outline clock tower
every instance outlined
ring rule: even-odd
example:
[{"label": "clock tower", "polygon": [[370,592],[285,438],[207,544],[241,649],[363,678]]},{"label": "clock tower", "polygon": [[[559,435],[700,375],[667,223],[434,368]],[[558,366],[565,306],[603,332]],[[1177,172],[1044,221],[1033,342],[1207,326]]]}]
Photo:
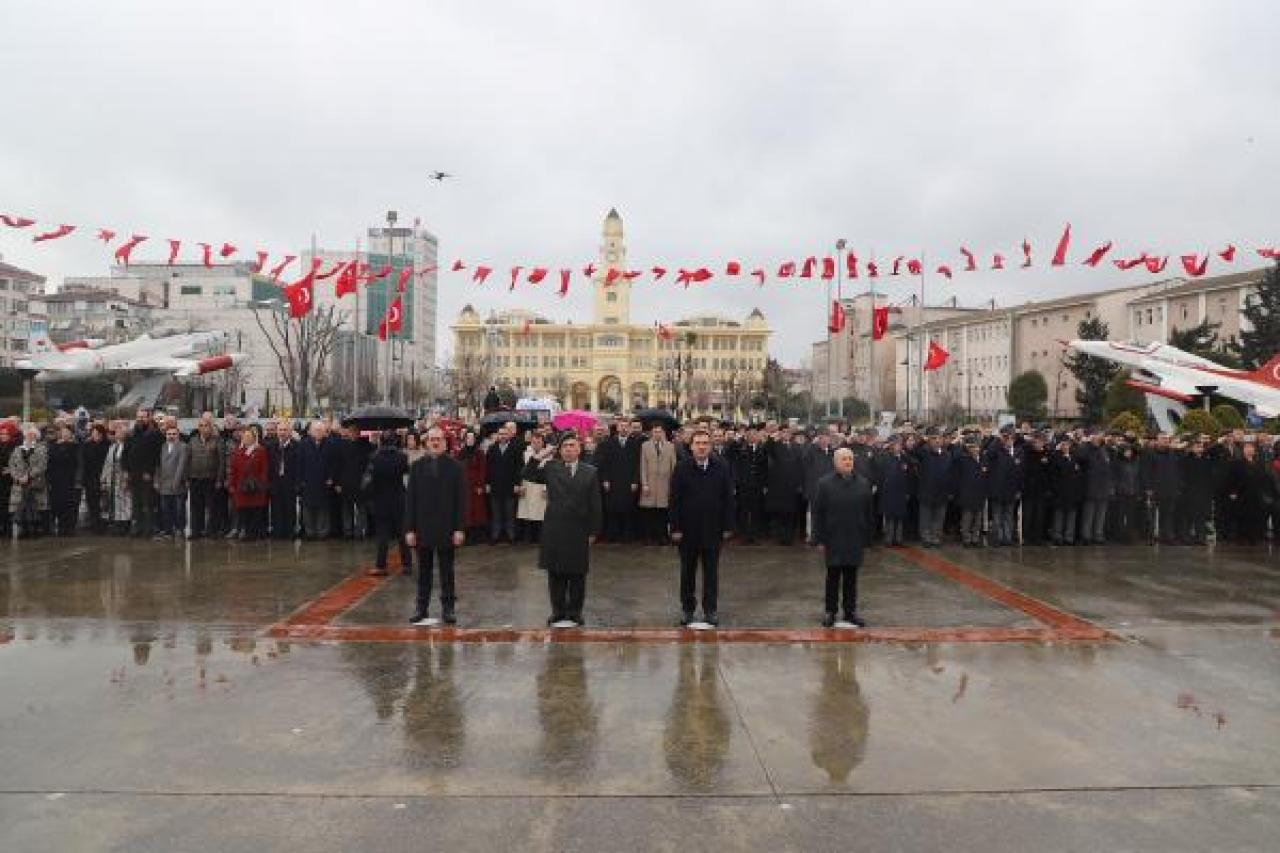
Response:
[{"label": "clock tower", "polygon": [[629,303],[631,282],[619,276],[614,279],[612,283],[606,284],[609,270],[626,271],[626,251],[622,219],[615,209],[611,209],[604,220],[598,267],[593,279],[595,297],[594,324],[625,326],[629,324]]}]

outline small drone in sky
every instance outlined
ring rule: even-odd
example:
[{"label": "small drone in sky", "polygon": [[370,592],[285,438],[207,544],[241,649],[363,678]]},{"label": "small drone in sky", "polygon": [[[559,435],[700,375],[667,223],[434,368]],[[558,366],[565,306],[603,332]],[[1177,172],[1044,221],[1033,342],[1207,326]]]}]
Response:
[{"label": "small drone in sky", "polygon": [[454,176],[449,173],[441,171],[434,171],[429,174],[428,178],[442,183],[447,178],[451,178]]}]

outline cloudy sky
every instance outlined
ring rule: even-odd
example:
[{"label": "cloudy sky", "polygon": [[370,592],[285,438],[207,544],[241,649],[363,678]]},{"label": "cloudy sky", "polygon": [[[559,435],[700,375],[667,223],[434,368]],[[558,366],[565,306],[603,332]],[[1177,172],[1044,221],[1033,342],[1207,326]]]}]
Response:
[{"label": "cloudy sky", "polygon": [[[863,257],[924,253],[930,263],[957,262],[957,245],[1015,256],[1025,235],[1046,258],[1064,222],[1073,222],[1077,249],[1112,238],[1125,253],[1202,251],[1230,240],[1250,246],[1280,243],[1275,201],[1280,164],[1280,18],[1269,2],[794,2],[651,0],[644,2],[218,2],[60,0],[0,5],[0,211],[65,222],[288,251],[316,238],[325,246],[349,245],[391,207],[437,232],[445,259],[579,267],[596,256],[602,215],[613,206],[624,216],[632,267],[717,265],[736,257],[750,267],[829,251],[841,236]],[[688,293],[666,284],[639,284],[632,312],[644,324],[710,308],[737,317],[759,305],[777,330],[773,350],[795,365],[824,333],[825,292],[820,284],[714,282]],[[950,286],[932,279],[929,296],[1004,303],[1142,280],[1110,270],[1051,270],[973,274]],[[86,235],[33,247],[27,237],[0,227],[4,259],[50,277],[105,272],[108,255]],[[558,317],[587,315],[583,284],[567,301],[533,290],[475,289],[464,275],[442,278],[441,319],[446,324],[463,304],[528,306]],[[425,179],[436,168],[459,176],[441,185]],[[904,277],[887,286],[904,296],[914,285]]]}]

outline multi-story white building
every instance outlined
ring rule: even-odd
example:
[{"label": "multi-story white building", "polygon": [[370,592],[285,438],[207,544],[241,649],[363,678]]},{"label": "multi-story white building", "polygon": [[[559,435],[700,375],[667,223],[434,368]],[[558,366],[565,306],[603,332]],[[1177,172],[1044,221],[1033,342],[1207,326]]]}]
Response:
[{"label": "multi-story white building", "polygon": [[65,287],[58,292],[33,296],[30,303],[32,311],[47,316],[47,329],[51,340],[57,343],[88,339],[98,339],[112,345],[130,340],[151,329],[153,306],[112,292],[83,287]]},{"label": "multi-story white building", "polygon": [[0,261],[0,367],[12,367],[16,360],[27,357],[30,328],[33,323],[43,323],[47,320],[38,310],[40,303],[33,307],[32,301],[38,299],[43,293],[45,278],[37,274]]}]

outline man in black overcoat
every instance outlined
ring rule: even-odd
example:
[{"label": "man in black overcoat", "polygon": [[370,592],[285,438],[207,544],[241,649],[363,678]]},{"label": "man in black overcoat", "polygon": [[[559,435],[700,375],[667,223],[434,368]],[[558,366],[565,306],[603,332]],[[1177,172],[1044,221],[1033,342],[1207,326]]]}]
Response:
[{"label": "man in black overcoat", "polygon": [[600,481],[595,467],[580,461],[581,445],[575,436],[569,435],[560,440],[558,460],[551,457],[555,450],[549,447],[530,459],[525,469],[524,479],[546,485],[546,506],[540,543],[539,567],[547,572],[551,611],[548,624],[572,623],[574,628],[582,624],[582,610],[585,598],[585,584],[590,562],[590,546],[594,543],[602,522]]},{"label": "man in black overcoat", "polygon": [[703,579],[702,609],[705,623],[718,626],[718,564],[722,541],[732,534],[735,515],[733,478],[728,463],[711,452],[711,436],[704,430],[697,430],[692,436],[690,457],[679,462],[672,476],[669,503],[671,538],[679,547],[681,570],[680,578],[681,624],[686,626],[692,621],[696,603],[697,564],[702,563]]},{"label": "man in black overcoat", "polygon": [[848,448],[839,448],[834,455],[835,471],[819,480],[813,509],[815,538],[821,547],[827,569],[823,626],[833,627],[842,594],[845,620],[859,627],[866,627],[857,612],[857,573],[863,559],[864,548],[869,547],[874,526],[871,481],[855,471],[854,453]]},{"label": "man in black overcoat", "polygon": [[432,591],[434,564],[439,563],[442,618],[445,624],[455,624],[455,583],[454,566],[456,549],[463,546],[467,500],[467,482],[462,464],[447,454],[447,443],[442,429],[433,426],[426,435],[426,453],[410,467],[405,509],[405,542],[412,548],[417,548],[419,562],[416,609],[411,622],[420,623],[427,619]]},{"label": "man in black overcoat", "polygon": [[603,441],[597,449],[598,474],[604,494],[604,535],[608,541],[627,542],[635,532],[635,520],[640,484],[641,447],[643,437],[633,434],[631,421],[619,420],[615,434]]}]

